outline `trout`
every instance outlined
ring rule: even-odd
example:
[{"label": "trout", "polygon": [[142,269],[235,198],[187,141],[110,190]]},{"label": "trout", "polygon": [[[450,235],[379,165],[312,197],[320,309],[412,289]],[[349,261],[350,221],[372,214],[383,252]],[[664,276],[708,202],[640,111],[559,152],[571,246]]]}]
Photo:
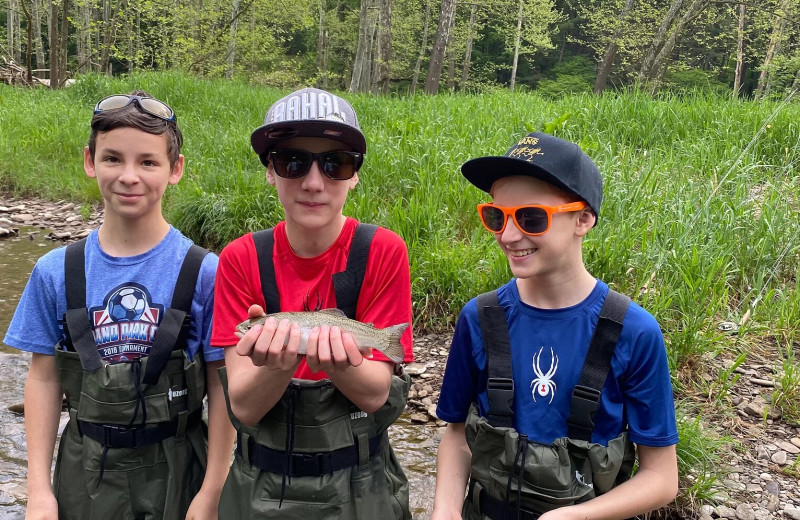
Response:
[{"label": "trout", "polygon": [[269,316],[273,317],[277,322],[286,319],[299,325],[301,332],[301,339],[297,354],[306,354],[307,341],[312,328],[324,325],[340,327],[343,332],[347,332],[352,336],[363,356],[370,356],[373,348],[380,351],[389,359],[396,363],[402,363],[404,356],[404,349],[399,339],[410,324],[404,323],[395,325],[381,329],[370,324],[348,319],[341,310],[336,308],[331,308],[310,312],[279,312],[247,320],[237,325],[236,330],[243,335],[254,326],[258,324],[263,325]]}]

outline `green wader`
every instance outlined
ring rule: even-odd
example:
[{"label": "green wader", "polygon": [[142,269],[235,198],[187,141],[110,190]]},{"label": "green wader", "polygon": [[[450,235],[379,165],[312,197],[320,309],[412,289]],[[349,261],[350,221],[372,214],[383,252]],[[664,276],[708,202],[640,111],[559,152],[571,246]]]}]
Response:
[{"label": "green wader", "polygon": [[68,310],[64,322],[69,352],[56,345],[55,359],[69,410],[69,421],[60,439],[53,483],[61,520],[183,520],[192,499],[201,486],[205,473],[207,445],[205,426],[201,419],[203,397],[205,393],[205,366],[200,355],[191,361],[184,351],[189,328],[188,310],[205,250],[192,248],[184,261],[171,304],[161,321],[149,356],[130,362],[109,364],[101,360],[93,340],[85,304],[85,279],[83,267],[83,241],[68,246],[66,263]]},{"label": "green wader", "polygon": [[550,446],[532,442],[513,428],[513,405],[514,393],[511,375],[510,343],[504,309],[498,305],[496,290],[478,297],[478,313],[487,354],[489,405],[488,417],[480,417],[476,403],[472,405],[465,424],[466,440],[472,454],[469,490],[461,512],[465,520],[535,520],[544,512],[592,499],[629,478],[635,461],[635,448],[624,431],[605,446],[590,442],[593,426],[592,417],[599,405],[600,397],[629,302],[628,298],[610,290],[602,309],[579,381],[572,393],[572,414],[568,422],[569,436],[556,439]]},{"label": "green wader", "polygon": [[[256,426],[250,427],[239,422],[229,409],[229,414],[236,429],[238,442],[233,464],[222,492],[219,509],[220,519],[353,520],[410,520],[408,481],[388,441],[387,429],[404,410],[411,378],[404,373],[394,376],[387,404],[373,414],[367,414],[356,407],[327,380],[317,382],[293,380],[283,397]],[[227,398],[227,378],[223,367],[220,372]]]}]

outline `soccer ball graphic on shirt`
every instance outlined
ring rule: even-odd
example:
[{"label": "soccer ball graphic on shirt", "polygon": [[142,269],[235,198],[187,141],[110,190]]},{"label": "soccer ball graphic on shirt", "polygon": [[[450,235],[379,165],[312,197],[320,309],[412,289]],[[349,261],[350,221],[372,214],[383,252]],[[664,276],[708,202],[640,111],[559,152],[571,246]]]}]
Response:
[{"label": "soccer ball graphic on shirt", "polygon": [[141,319],[142,316],[149,308],[146,296],[142,290],[135,287],[126,286],[120,289],[109,298],[106,311],[113,321],[132,321]]}]

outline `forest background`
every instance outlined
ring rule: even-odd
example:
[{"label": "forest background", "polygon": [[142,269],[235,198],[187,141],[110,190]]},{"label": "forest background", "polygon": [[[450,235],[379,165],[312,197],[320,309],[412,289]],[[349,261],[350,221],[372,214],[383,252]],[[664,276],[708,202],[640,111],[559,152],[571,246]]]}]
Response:
[{"label": "forest background", "polygon": [[[80,202],[87,216],[99,199],[96,184],[83,175],[80,160],[94,103],[104,95],[143,88],[174,107],[186,138],[187,176],[165,197],[167,218],[198,243],[215,250],[245,232],[270,226],[282,218],[274,191],[265,186],[263,168],[248,146],[250,132],[262,122],[267,106],[293,88],[312,84],[342,93],[354,104],[370,145],[358,190],[353,191],[344,212],[397,231],[410,247],[415,332],[451,330],[460,309],[471,296],[504,283],[509,277],[507,263],[478,221],[474,206],[484,198],[458,174],[459,165],[472,157],[501,153],[524,132],[541,130],[578,142],[601,167],[607,187],[599,224],[585,242],[588,269],[654,313],[664,332],[679,410],[681,492],[677,508],[688,510],[707,500],[718,500],[728,454],[747,450],[730,436],[738,416],[733,397],[741,365],[756,361],[767,369],[776,386],[768,392],[763,425],[776,418],[800,426],[800,365],[795,354],[800,342],[800,102],[800,0],[730,1],[487,0],[481,3],[425,0],[281,0],[0,0],[0,191]],[[798,460],[780,469],[793,478],[800,476]],[[16,88],[49,84],[54,90]]]}]

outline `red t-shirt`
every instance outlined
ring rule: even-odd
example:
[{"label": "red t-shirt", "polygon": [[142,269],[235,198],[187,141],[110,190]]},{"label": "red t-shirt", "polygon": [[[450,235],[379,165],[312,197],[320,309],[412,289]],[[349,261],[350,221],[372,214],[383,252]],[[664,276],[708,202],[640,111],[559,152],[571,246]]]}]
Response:
[{"label": "red t-shirt", "polygon": [[[324,253],[312,258],[299,257],[292,251],[286,235],[284,221],[274,227],[273,262],[282,311],[299,311],[337,307],[332,275],[345,270],[352,239],[358,223],[355,219],[348,218],[338,238]],[[406,245],[398,235],[380,226],[376,231],[370,247],[364,279],[356,310],[356,320],[382,328],[401,323],[411,323],[411,297],[409,263]],[[266,308],[264,296],[262,292],[257,255],[251,232],[227,245],[221,252],[216,276],[211,345],[219,347],[233,346],[240,340],[234,333],[236,325],[248,318],[248,308],[254,303]],[[303,359],[293,377],[310,380],[327,379],[325,372],[312,373]],[[400,338],[405,351],[404,364],[413,361],[411,325]],[[374,351],[373,359],[389,361],[381,352]]]}]

